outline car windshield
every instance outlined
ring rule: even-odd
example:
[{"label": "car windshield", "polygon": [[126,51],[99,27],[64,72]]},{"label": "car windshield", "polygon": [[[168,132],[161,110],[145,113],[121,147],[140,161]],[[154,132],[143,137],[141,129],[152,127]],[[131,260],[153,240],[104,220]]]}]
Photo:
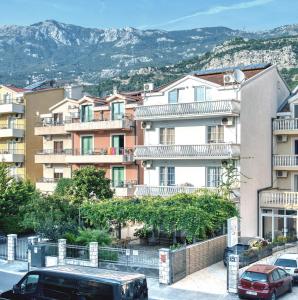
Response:
[{"label": "car windshield", "polygon": [[244,272],[241,278],[249,281],[263,282],[267,282],[267,274],[260,273],[247,271],[245,272]]},{"label": "car windshield", "polygon": [[297,261],[293,259],[284,259],[280,258],[276,260],[275,264],[276,266],[285,267],[296,268],[297,266]]}]

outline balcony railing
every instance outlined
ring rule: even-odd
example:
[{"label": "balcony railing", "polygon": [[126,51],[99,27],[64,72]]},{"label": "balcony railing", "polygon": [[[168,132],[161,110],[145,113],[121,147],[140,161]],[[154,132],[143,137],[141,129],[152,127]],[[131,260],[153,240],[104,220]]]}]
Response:
[{"label": "balcony railing", "polygon": [[141,160],[150,159],[213,159],[234,158],[240,156],[240,146],[235,144],[205,144],[201,145],[168,145],[146,146],[136,146],[134,154],[136,159],[143,159]]},{"label": "balcony railing", "polygon": [[260,205],[264,207],[274,207],[272,208],[279,207],[284,208],[289,207],[289,208],[293,207],[297,207],[294,209],[298,209],[298,192],[277,191],[271,190],[273,191],[265,191],[261,192],[260,197]]},{"label": "balcony railing", "polygon": [[24,150],[14,149],[9,149],[5,150],[1,149],[0,152],[0,154],[14,154],[18,155],[20,154],[24,154]]},{"label": "balcony railing", "polygon": [[137,182],[136,180],[132,180],[130,181],[112,181],[111,183],[111,187],[114,188],[128,188],[128,187],[130,188],[135,186],[136,184],[137,186]]},{"label": "balcony railing", "polygon": [[152,186],[142,185],[138,185],[136,186],[135,195],[138,196],[167,196],[174,195],[180,193],[184,193],[188,194],[197,192],[200,188],[196,187],[182,186]]},{"label": "balcony railing", "polygon": [[207,115],[236,115],[240,113],[240,102],[236,100],[221,100],[217,101],[213,101],[197,102],[185,103],[169,104],[161,105],[141,106],[136,108],[135,117],[136,120],[166,119],[175,118],[203,117]]},{"label": "balcony railing", "polygon": [[273,163],[274,167],[298,167],[298,155],[274,155],[273,158]]},{"label": "balcony railing", "polygon": [[22,124],[9,124],[6,122],[0,122],[0,130],[3,129],[24,129],[24,125]]},{"label": "balcony railing", "polygon": [[11,104],[23,104],[24,102],[23,98],[14,98],[12,99],[0,99],[0,105]]},{"label": "balcony railing", "polygon": [[275,119],[273,122],[273,130],[276,131],[293,131],[298,130],[298,119]]},{"label": "balcony railing", "polygon": [[19,162],[23,162],[24,160],[24,150],[14,149],[9,149],[5,150],[1,149],[0,152],[0,161],[9,162],[9,163],[13,162],[15,163]]},{"label": "balcony railing", "polygon": [[42,149],[44,150],[39,150],[37,153],[37,155],[61,155],[72,154],[72,149]]}]

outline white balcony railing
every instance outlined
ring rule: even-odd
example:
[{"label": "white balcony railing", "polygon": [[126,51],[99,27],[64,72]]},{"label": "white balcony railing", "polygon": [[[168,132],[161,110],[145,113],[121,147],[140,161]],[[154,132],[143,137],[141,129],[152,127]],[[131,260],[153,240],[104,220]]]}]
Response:
[{"label": "white balcony railing", "polygon": [[139,159],[143,160],[150,159],[217,159],[215,158],[222,159],[234,158],[239,157],[240,153],[240,146],[236,144],[205,144],[201,145],[167,145],[141,146],[137,146],[134,153],[135,159]]},{"label": "white balcony railing", "polygon": [[298,130],[298,119],[275,119],[273,122],[273,130],[276,131],[291,131]]},{"label": "white balcony railing", "polygon": [[153,186],[141,185],[137,185],[135,190],[135,195],[138,196],[167,196],[174,195],[180,193],[186,193],[188,194],[193,193],[199,190],[201,188],[196,187],[182,186]]},{"label": "white balcony railing", "polygon": [[283,208],[288,207],[297,207],[298,210],[298,192],[277,191],[271,190],[273,191],[262,191],[260,195],[260,206],[263,207],[274,207],[272,208],[279,207]]},{"label": "white balcony railing", "polygon": [[141,106],[136,108],[135,117],[136,120],[142,120],[161,119],[180,118],[184,118],[197,117],[209,115],[236,115],[240,113],[240,102],[236,100],[218,100],[220,101],[215,101],[195,102],[187,103],[167,104],[163,105]]},{"label": "white balcony railing", "polygon": [[298,155],[274,155],[273,158],[273,163],[274,167],[298,167]]}]

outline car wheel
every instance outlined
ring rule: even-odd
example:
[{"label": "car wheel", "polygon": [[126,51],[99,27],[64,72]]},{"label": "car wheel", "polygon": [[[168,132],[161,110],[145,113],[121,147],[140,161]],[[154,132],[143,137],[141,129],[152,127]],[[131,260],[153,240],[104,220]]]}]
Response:
[{"label": "car wheel", "polygon": [[288,292],[291,293],[292,293],[292,282],[290,282],[289,285]]},{"label": "car wheel", "polygon": [[276,300],[276,293],[274,291],[271,296],[270,300]]}]

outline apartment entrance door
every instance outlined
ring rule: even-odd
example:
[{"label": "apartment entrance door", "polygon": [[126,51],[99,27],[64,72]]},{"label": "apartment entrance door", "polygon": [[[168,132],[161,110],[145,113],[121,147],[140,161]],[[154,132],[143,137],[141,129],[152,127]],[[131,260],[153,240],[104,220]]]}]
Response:
[{"label": "apartment entrance door", "polygon": [[63,141],[54,141],[54,154],[59,154],[63,153]]},{"label": "apartment entrance door", "polygon": [[113,187],[123,187],[124,185],[124,167],[113,167],[112,170],[112,183]]},{"label": "apartment entrance door", "polygon": [[124,153],[124,135],[113,135],[112,138],[112,147],[115,148],[115,151],[117,155],[125,154]]},{"label": "apartment entrance door", "polygon": [[124,103],[122,102],[118,102],[116,103],[112,103],[112,120],[116,120],[123,119],[124,115]]}]

